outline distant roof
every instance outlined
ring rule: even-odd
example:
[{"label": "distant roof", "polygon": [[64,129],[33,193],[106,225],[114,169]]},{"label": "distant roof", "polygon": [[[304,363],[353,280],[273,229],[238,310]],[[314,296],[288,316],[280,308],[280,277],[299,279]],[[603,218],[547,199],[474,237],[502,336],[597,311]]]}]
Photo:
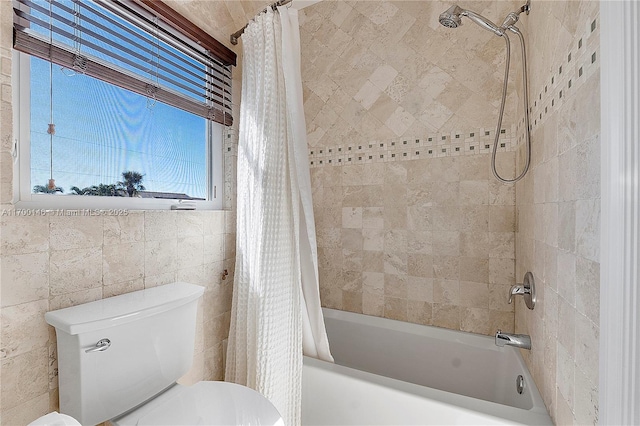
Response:
[{"label": "distant roof", "polygon": [[161,192],[145,191],[138,191],[138,196],[141,198],[169,199],[195,200],[205,200],[204,198],[192,197],[186,194],[182,193]]}]

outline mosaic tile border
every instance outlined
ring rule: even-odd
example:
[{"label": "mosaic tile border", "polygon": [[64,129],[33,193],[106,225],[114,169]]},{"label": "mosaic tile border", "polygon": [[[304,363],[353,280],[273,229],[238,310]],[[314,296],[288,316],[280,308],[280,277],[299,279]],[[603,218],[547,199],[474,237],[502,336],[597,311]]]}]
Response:
[{"label": "mosaic tile border", "polygon": [[[482,128],[446,133],[429,134],[421,137],[406,138],[399,138],[386,141],[371,141],[367,143],[316,147],[309,148],[309,163],[311,168],[327,166],[340,166],[344,165],[402,161],[430,158],[484,154],[491,153],[493,149],[495,129]],[[515,137],[516,126],[501,129],[501,136],[499,141],[498,152],[516,151],[517,141]]]},{"label": "mosaic tile border", "polygon": [[[567,100],[586,83],[591,75],[598,70],[600,66],[598,60],[600,56],[599,49],[600,45],[599,20],[599,15],[595,15],[586,29],[580,35],[576,35],[567,50],[567,54],[564,60],[554,68],[543,87],[530,91],[530,132],[543,125],[550,114],[561,109]],[[524,142],[524,117],[516,124],[517,144]]]}]

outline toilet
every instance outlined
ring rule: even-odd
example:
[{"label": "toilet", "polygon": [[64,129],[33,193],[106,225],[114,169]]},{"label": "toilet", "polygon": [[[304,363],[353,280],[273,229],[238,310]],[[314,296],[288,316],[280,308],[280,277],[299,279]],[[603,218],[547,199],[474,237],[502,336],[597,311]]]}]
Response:
[{"label": "toilet", "polygon": [[249,388],[232,383],[213,381],[203,381],[191,386],[180,385],[175,382],[190,369],[194,352],[197,304],[204,291],[203,287],[181,282],[177,282],[46,313],[45,320],[56,328],[58,357],[60,412],[77,419],[82,425],[95,425],[108,420],[115,426],[138,425],[285,425],[277,410],[264,396]]}]

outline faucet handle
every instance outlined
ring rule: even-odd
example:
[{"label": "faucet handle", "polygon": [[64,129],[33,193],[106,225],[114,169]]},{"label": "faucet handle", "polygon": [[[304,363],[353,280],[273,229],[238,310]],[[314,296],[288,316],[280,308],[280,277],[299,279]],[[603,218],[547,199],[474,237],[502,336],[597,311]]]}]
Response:
[{"label": "faucet handle", "polygon": [[512,286],[510,290],[508,303],[511,304],[513,300],[513,296],[516,295],[523,295],[528,294],[528,292],[526,288],[525,288],[523,284],[517,284]]},{"label": "faucet handle", "polygon": [[524,277],[523,283],[513,285],[510,290],[508,303],[511,304],[513,300],[513,295],[523,295],[526,305],[529,309],[533,310],[535,305],[536,300],[535,285],[533,274],[531,272],[527,272]]}]

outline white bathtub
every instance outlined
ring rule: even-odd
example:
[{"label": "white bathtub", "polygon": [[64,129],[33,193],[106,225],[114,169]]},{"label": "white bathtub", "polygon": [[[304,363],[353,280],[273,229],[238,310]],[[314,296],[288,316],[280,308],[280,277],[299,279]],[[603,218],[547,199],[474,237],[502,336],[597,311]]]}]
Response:
[{"label": "white bathtub", "polygon": [[[552,424],[541,397],[517,349],[510,347],[498,348],[491,337],[413,324],[329,309],[324,309],[325,321],[332,351],[336,364],[305,357],[303,375],[302,425],[349,425],[536,424]],[[523,393],[519,394],[516,389],[516,378],[523,375],[525,385]]]}]

